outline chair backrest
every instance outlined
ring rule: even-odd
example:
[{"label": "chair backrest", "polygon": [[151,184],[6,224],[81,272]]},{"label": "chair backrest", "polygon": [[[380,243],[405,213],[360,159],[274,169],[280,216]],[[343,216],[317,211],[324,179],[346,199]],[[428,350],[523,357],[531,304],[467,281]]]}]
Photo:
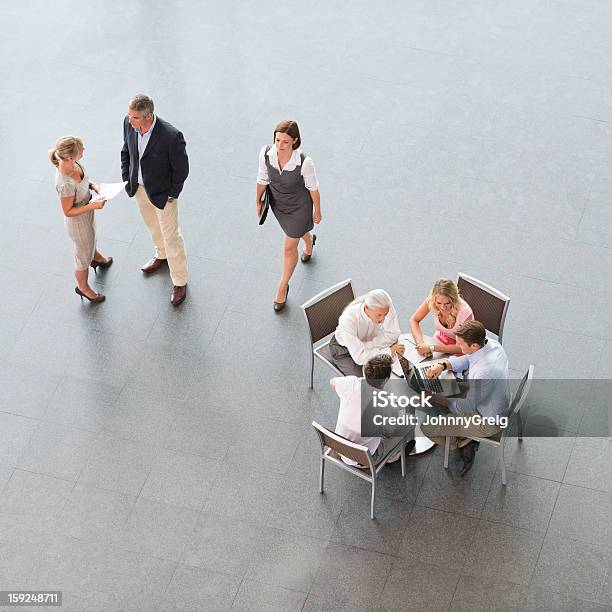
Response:
[{"label": "chair backrest", "polygon": [[369,458],[368,448],[350,441],[331,431],[314,421],[311,423],[319,437],[323,451],[325,447],[327,447],[346,457],[355,461],[363,466],[371,466],[371,461]]},{"label": "chair backrest", "polygon": [[527,396],[528,395],[533,378],[534,370],[534,365],[530,364],[527,371],[521,380],[514,396],[512,400],[509,413],[511,417],[515,416],[520,410],[524,403]]},{"label": "chair backrest", "polygon": [[485,326],[486,330],[496,335],[500,343],[502,343],[503,330],[506,316],[510,301],[510,298],[496,289],[486,284],[479,280],[459,272],[457,286],[461,297],[469,304],[473,311],[474,319],[481,322]]},{"label": "chair backrest", "polygon": [[309,328],[312,345],[328,335],[334,332],[338,324],[338,320],[344,309],[355,297],[351,279],[346,279],[313,297],[301,306],[304,312]]}]

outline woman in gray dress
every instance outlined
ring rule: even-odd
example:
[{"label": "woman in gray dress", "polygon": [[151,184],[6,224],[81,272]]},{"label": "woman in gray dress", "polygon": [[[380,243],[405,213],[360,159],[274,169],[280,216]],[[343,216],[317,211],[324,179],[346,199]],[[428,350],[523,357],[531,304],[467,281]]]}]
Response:
[{"label": "woman in gray dress", "polygon": [[98,267],[107,268],[112,264],[113,259],[104,257],[96,248],[96,234],[94,210],[103,208],[106,202],[105,197],[91,201],[91,190],[99,194],[99,186],[88,178],[84,169],[77,161],[83,157],[84,146],[81,139],[73,136],[64,136],[57,140],[54,148],[49,151],[50,162],[57,168],[55,183],[65,218],[66,229],[74,244],[76,286],[75,291],[80,297],[95,303],[104,302],[105,296],[94,291],[88,284],[88,270],[90,266],[96,271]]},{"label": "woman in gray dress", "polygon": [[270,190],[270,207],[285,234],[283,248],[283,270],[273,304],[275,312],[279,312],[285,307],[289,289],[289,283],[298,259],[298,246],[300,239],[304,241],[305,247],[301,257],[302,262],[307,263],[311,258],[317,236],[311,232],[314,224],[318,224],[321,220],[320,197],[314,164],[311,158],[301,153],[300,147],[301,141],[299,129],[296,122],[288,120],[277,124],[274,133],[274,144],[263,147],[259,156],[259,168],[256,190],[256,209],[259,217],[263,213],[262,197],[267,186]]}]

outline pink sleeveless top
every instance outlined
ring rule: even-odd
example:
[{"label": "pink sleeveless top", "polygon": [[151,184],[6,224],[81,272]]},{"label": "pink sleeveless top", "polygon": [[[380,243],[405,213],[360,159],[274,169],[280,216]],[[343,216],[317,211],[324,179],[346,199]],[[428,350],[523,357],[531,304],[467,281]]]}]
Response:
[{"label": "pink sleeveless top", "polygon": [[460,299],[457,312],[455,324],[451,330],[442,325],[436,316],[434,319],[436,332],[433,337],[434,342],[439,342],[445,345],[451,345],[456,343],[456,337],[453,331],[460,325],[466,321],[474,319],[471,307],[462,299]]}]

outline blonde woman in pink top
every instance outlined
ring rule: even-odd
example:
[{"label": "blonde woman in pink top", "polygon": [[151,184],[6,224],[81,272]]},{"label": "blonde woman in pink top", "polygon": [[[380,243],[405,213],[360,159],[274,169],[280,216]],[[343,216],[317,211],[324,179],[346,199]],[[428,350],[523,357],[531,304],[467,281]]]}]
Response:
[{"label": "blonde woman in pink top", "polygon": [[[455,331],[463,322],[474,319],[471,307],[460,297],[457,286],[453,281],[446,279],[438,279],[432,288],[429,296],[410,317],[410,326],[417,350],[422,355],[428,355],[434,352],[441,352],[451,354],[461,354],[461,349],[456,343]],[[420,323],[430,311],[434,316],[435,331],[432,344],[426,344],[423,339]]]}]

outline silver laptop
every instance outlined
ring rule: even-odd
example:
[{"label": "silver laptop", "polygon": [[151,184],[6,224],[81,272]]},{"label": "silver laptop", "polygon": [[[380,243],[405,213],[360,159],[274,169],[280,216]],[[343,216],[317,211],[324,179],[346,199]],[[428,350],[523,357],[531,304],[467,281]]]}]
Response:
[{"label": "silver laptop", "polygon": [[423,391],[427,393],[442,395],[446,397],[459,395],[462,391],[455,377],[452,373],[447,377],[429,380],[426,376],[428,369],[440,362],[436,361],[430,361],[423,365],[416,365],[409,362],[405,357],[398,355],[398,359],[406,380],[409,385],[419,391]]}]

